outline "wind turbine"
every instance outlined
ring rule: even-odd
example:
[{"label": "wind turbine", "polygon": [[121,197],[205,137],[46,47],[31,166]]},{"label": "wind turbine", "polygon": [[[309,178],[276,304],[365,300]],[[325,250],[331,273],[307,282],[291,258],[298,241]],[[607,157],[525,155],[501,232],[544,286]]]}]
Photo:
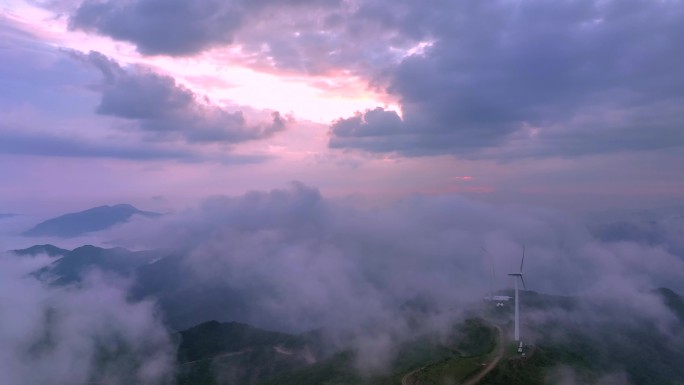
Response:
[{"label": "wind turbine", "polygon": [[514,338],[515,342],[520,341],[519,320],[519,296],[518,277],[522,284],[524,289],[526,289],[523,277],[523,267],[525,255],[525,248],[523,245],[523,251],[520,269],[518,273],[511,273],[507,275],[513,276],[515,292],[515,315]]},{"label": "wind turbine", "polygon": [[495,269],[494,257],[488,250],[481,246],[481,249],[489,256],[490,264],[490,291],[489,296],[485,297],[486,301],[495,302],[497,307],[503,307],[505,301],[508,301],[513,297],[501,295],[494,295],[494,291]]},{"label": "wind turbine", "polygon": [[481,246],[481,249],[489,256],[490,268],[489,293],[489,298],[488,300],[492,302],[494,301],[494,279],[495,275],[494,268],[494,257],[489,253],[487,249],[484,248],[484,246]]}]

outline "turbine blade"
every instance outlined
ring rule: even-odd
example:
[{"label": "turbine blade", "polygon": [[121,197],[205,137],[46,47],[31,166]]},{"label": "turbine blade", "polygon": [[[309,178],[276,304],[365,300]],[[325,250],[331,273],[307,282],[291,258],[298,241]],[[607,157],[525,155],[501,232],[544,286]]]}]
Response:
[{"label": "turbine blade", "polygon": [[526,288],[524,280],[522,275],[519,275],[521,281],[524,289],[526,290]]},{"label": "turbine blade", "polygon": [[520,268],[520,269],[521,274],[523,270],[523,266],[525,257],[525,247],[523,244],[523,251],[521,263]]},{"label": "turbine blade", "polygon": [[484,247],[485,246],[481,246],[481,248],[489,258],[488,257],[490,264],[490,298],[493,298],[495,273],[494,270],[494,258],[492,254],[487,251]]}]

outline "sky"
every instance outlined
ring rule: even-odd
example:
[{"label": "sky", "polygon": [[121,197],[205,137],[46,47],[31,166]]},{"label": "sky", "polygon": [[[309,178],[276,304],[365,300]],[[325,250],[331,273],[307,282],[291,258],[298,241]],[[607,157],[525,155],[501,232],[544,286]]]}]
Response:
[{"label": "sky", "polygon": [[[256,306],[243,320],[265,327],[292,330],[296,327],[390,325],[390,333],[405,331],[403,323],[388,324],[397,308],[416,297],[431,299],[442,308],[457,307],[487,293],[487,273],[494,264],[500,278],[493,289],[510,288],[505,272],[516,271],[521,245],[527,246],[526,280],[536,292],[574,295],[625,308],[617,314],[635,314],[643,303],[649,318],[668,321],[670,315],[648,290],[662,285],[683,291],[684,254],[682,209],[684,186],[684,8],[682,0],[366,0],[3,0],[0,4],[0,233],[18,234],[39,219],[106,204],[131,203],[141,209],[169,213],[155,221],[139,217],[98,237],[133,249],[170,248],[182,251],[189,284],[228,282]],[[47,288],[25,275],[34,269],[0,257],[0,285],[10,296],[0,297],[0,308],[18,308],[17,317],[0,319],[1,354],[18,384],[41,382],[55,365],[64,368],[83,359],[81,352],[100,336],[123,335],[137,353],[152,345],[155,361],[132,375],[160,384],[167,378],[174,355],[168,335],[151,333],[163,323],[153,302],[129,303],[128,284],[95,274],[80,288]],[[65,309],[58,330],[65,351],[45,355],[34,373],[34,362],[19,362],[16,353],[33,342],[54,309]],[[576,212],[665,207],[656,221],[647,216],[600,226],[575,219]],[[63,371],[64,383],[84,383],[84,373]],[[93,242],[79,238],[52,243],[71,248]],[[368,344],[369,355],[375,355],[390,337]],[[22,246],[54,241],[24,237]],[[15,244],[1,238],[3,249]]]},{"label": "sky", "polygon": [[380,203],[414,195],[463,195],[484,201],[532,203],[574,210],[665,206],[681,203],[684,184],[684,107],[684,55],[680,50],[684,33],[684,4],[678,0],[497,0],[488,2],[395,0],[358,1],[330,0],[195,0],[4,0],[0,12],[0,213],[51,215],[105,204],[132,203],[143,209],[172,210],[207,196],[283,187],[298,180],[333,197],[360,196]]}]

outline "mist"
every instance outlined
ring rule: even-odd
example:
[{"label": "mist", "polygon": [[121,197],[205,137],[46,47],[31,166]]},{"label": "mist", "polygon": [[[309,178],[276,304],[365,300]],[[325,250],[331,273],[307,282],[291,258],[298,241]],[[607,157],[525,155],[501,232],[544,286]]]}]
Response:
[{"label": "mist", "polygon": [[[133,248],[163,248],[181,251],[184,287],[229,288],[224,307],[215,318],[237,320],[270,329],[298,332],[321,328],[327,331],[329,338],[342,346],[358,349],[362,362],[386,363],[400,342],[426,331],[445,333],[453,321],[468,316],[490,290],[511,289],[512,283],[506,274],[518,270],[524,244],[526,249],[525,276],[528,289],[541,293],[577,296],[585,309],[570,316],[560,316],[556,310],[536,310],[523,321],[540,325],[547,321],[592,324],[603,326],[633,313],[665,330],[674,317],[651,290],[665,286],[681,291],[684,260],[665,245],[626,240],[601,240],[581,218],[556,210],[531,206],[487,204],[458,196],[416,196],[385,205],[369,207],[349,199],[328,199],[316,189],[296,182],[286,189],[250,192],[240,196],[215,196],[202,201],[195,206],[158,220],[139,218],[111,232],[110,236]],[[416,305],[424,311],[420,325],[410,323]],[[609,309],[589,318],[596,308]]]},{"label": "mist", "polygon": [[0,256],[0,313],[0,368],[4,383],[16,385],[51,384],[75,385],[97,383],[111,385],[135,384],[148,385],[170,384],[174,373],[175,344],[162,322],[155,304],[149,301],[133,303],[127,299],[127,281],[97,273],[89,274],[80,285],[60,288],[47,286],[28,274],[51,261],[47,256],[28,257],[4,253]]},{"label": "mist", "polygon": [[[524,245],[526,254],[524,269],[528,293],[523,298],[523,332],[527,342],[550,341],[571,345],[576,338],[609,339],[616,346],[630,346],[628,337],[613,339],[607,329],[636,333],[642,328],[655,330],[665,350],[684,346],[676,328],[676,318],[653,289],[664,287],[683,290],[684,256],[679,253],[678,221],[657,222],[668,236],[654,242],[640,234],[606,237],[606,227],[570,213],[544,207],[486,203],[456,195],[431,196],[417,195],[397,201],[373,205],[358,198],[329,198],[313,187],[296,182],[285,188],[206,198],[195,205],[158,218],[133,217],[128,223],[80,238],[137,249],[157,249],[166,257],[145,262],[139,274],[123,278],[92,270],[80,282],[61,287],[50,286],[29,274],[55,261],[47,256],[26,257],[3,256],[3,292],[17,294],[4,298],[1,306],[13,310],[13,316],[3,320],[4,355],[17,384],[40,382],[54,371],[63,369],[64,383],[86,383],[94,378],[116,384],[134,380],[143,384],[164,384],[174,375],[175,346],[168,327],[179,331],[209,320],[237,321],[272,330],[299,333],[315,330],[323,336],[330,350],[354,349],[358,368],[366,374],[385,370],[403,343],[425,334],[447,337],[454,323],[482,313],[484,295],[512,289],[509,273],[518,271]],[[535,304],[537,294],[572,297],[572,306],[544,305]],[[162,282],[161,289],[144,291],[148,279]],[[572,375],[560,370],[558,375],[571,384]],[[102,350],[110,360],[103,364]],[[621,223],[611,216],[608,223]],[[76,365],[79,370],[64,370]]]}]

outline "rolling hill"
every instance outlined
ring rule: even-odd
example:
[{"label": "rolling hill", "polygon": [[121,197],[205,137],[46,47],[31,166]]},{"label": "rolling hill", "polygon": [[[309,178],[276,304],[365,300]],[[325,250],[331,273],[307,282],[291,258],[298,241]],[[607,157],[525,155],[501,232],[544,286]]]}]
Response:
[{"label": "rolling hill", "polygon": [[178,354],[179,369],[178,380],[179,385],[224,384],[253,384],[276,375],[305,367],[316,361],[305,337],[264,330],[236,322],[222,323],[210,321],[179,333],[180,339]]},{"label": "rolling hill", "polygon": [[262,330],[244,324],[208,322],[180,333],[178,385],[284,385],[347,384],[381,385],[400,384],[404,378],[410,378],[417,370],[431,365],[431,371],[423,377],[436,380],[445,375],[457,380],[466,377],[479,370],[481,361],[486,359],[496,344],[496,331],[482,319],[469,319],[455,326],[449,338],[426,334],[421,335],[400,345],[398,353],[386,371],[369,374],[361,374],[356,367],[357,354],[354,350],[326,351],[324,342],[317,333],[293,335]]},{"label": "rolling hill", "polygon": [[[327,354],[315,353],[310,361],[283,361],[282,353],[278,355],[278,345],[300,353],[303,345],[306,349],[312,342],[305,337],[265,331],[242,324],[209,322],[180,333],[179,366],[178,385],[317,385],[324,384],[347,385],[437,385],[470,383],[483,368],[483,364],[492,360],[494,348],[498,343],[504,343],[507,349],[494,369],[475,383],[486,385],[541,385],[562,383],[656,385],[678,385],[684,383],[684,357],[682,328],[684,319],[679,319],[679,330],[672,330],[672,336],[664,335],[649,325],[638,322],[616,322],[612,327],[590,328],[577,324],[552,321],[531,325],[537,336],[536,343],[527,349],[527,357],[521,357],[512,343],[498,339],[492,325],[497,323],[504,328],[510,328],[510,320],[500,313],[496,319],[471,318],[456,324],[450,337],[446,339],[423,335],[399,345],[395,358],[385,372],[362,376],[355,368],[356,352],[350,349]],[[526,310],[577,311],[578,303],[570,298],[529,293]],[[684,301],[680,295],[668,289],[658,289],[664,303],[679,316]],[[492,316],[485,311],[484,317]]]}]

